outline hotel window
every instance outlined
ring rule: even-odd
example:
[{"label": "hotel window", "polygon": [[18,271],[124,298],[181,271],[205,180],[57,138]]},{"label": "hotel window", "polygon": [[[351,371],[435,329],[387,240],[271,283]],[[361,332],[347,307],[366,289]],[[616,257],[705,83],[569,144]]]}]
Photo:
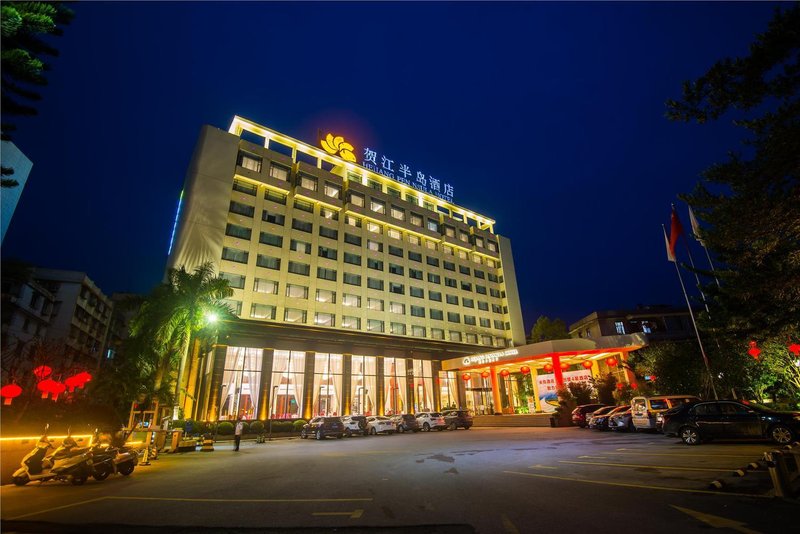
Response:
[{"label": "hotel window", "polygon": [[477,335],[475,334],[467,333],[466,336],[466,342],[469,344],[477,344]]},{"label": "hotel window", "polygon": [[409,216],[409,221],[412,225],[420,227],[423,225],[423,217],[420,215],[412,212]]},{"label": "hotel window", "polygon": [[387,186],[387,194],[392,197],[401,198],[401,195],[400,191],[394,188]]},{"label": "hotel window", "polygon": [[432,339],[439,340],[444,340],[444,330],[435,328],[431,328],[431,335]]},{"label": "hotel window", "polygon": [[392,274],[403,276],[404,274],[404,267],[402,266],[390,263],[389,266],[389,272]]},{"label": "hotel window", "polygon": [[465,291],[472,291],[472,284],[467,282],[463,282],[462,280],[461,285],[461,289]]},{"label": "hotel window", "polygon": [[276,387],[273,391],[272,405],[270,411],[270,418],[275,419],[286,419],[299,418],[303,412],[303,392],[305,361],[306,352],[300,351],[274,350],[274,356],[271,383]]},{"label": "hotel window", "polygon": [[325,187],[324,192],[325,196],[332,198],[339,199],[341,198],[341,187],[335,184],[325,181]]},{"label": "hotel window", "polygon": [[263,357],[263,350],[255,348],[228,347],[226,351],[219,402],[221,419],[240,417],[244,419],[255,419],[259,398],[261,378],[261,365]]},{"label": "hotel window", "polygon": [[371,211],[382,214],[386,214],[386,205],[383,201],[371,198],[370,201],[370,207]]},{"label": "hotel window", "polygon": [[314,209],[313,203],[295,197],[293,205],[296,209],[310,213],[313,213]]},{"label": "hotel window", "polygon": [[490,268],[495,268],[497,265],[494,259],[487,259],[486,262],[487,266],[492,267]]},{"label": "hotel window", "polygon": [[253,205],[252,206],[234,201],[231,201],[229,207],[229,211],[238,214],[253,218],[255,209]]},{"label": "hotel window", "polygon": [[298,178],[298,185],[303,188],[313,191],[317,191],[318,187],[318,182],[317,178],[302,174],[300,174]]},{"label": "hotel window", "polygon": [[222,259],[239,263],[247,263],[249,254],[247,251],[225,247],[224,246],[222,254]]},{"label": "hotel window", "polygon": [[414,245],[420,245],[421,241],[419,237],[413,234],[408,234],[408,242]]},{"label": "hotel window", "polygon": [[300,252],[306,254],[311,254],[311,244],[303,241],[292,239],[290,242],[290,249],[293,251]]},{"label": "hotel window", "polygon": [[382,320],[368,319],[367,322],[367,331],[374,332],[384,332],[384,323]]},{"label": "hotel window", "polygon": [[442,300],[442,296],[441,292],[430,291],[429,290],[428,295],[429,300],[431,300],[441,302]]},{"label": "hotel window", "polygon": [[455,271],[455,264],[452,262],[444,261],[443,264],[444,269],[447,270],[451,271]]},{"label": "hotel window", "polygon": [[434,204],[428,201],[423,201],[423,206],[424,208],[432,211],[436,211],[436,208]]},{"label": "hotel window", "polygon": [[280,204],[285,205],[287,201],[287,195],[283,193],[267,189],[264,196],[265,200],[268,200]]},{"label": "hotel window", "polygon": [[241,315],[242,307],[242,302],[235,300],[225,299],[221,301],[223,305],[229,307],[234,315],[239,316]]},{"label": "hotel window", "polygon": [[331,313],[316,312],[315,317],[314,324],[320,326],[326,326],[331,327],[335,326],[335,315]]},{"label": "hotel window", "polygon": [[252,196],[256,196],[257,192],[257,186],[240,180],[235,179],[233,183],[233,190],[247,194]]},{"label": "hotel window", "polygon": [[490,273],[488,275],[488,279],[491,283],[492,282],[498,283],[499,281],[498,276],[494,274]]},{"label": "hotel window", "polygon": [[346,215],[345,218],[345,224],[351,226],[360,228],[362,226],[362,222],[360,218],[352,216],[353,215]]},{"label": "hotel window", "polygon": [[487,288],[484,286],[478,285],[477,284],[475,289],[477,293],[485,295],[487,294]]},{"label": "hotel window", "polygon": [[484,311],[488,311],[488,303],[483,301],[478,301],[478,309]]},{"label": "hotel window", "polygon": [[323,226],[319,226],[319,235],[330,239],[337,240],[338,238],[338,230],[330,228]]},{"label": "hotel window", "polygon": [[402,238],[402,234],[399,230],[392,228],[387,229],[387,234],[390,238],[394,239],[398,239],[398,240]]},{"label": "hotel window", "polygon": [[398,256],[399,257],[403,257],[403,250],[402,248],[389,245],[389,249],[388,250],[390,255]]},{"label": "hotel window", "polygon": [[291,261],[289,262],[288,271],[292,273],[300,275],[309,276],[310,272],[310,265],[303,263]]},{"label": "hotel window", "polygon": [[292,228],[304,232],[311,233],[313,229],[313,224],[310,222],[304,221],[297,219],[293,219],[292,224]]},{"label": "hotel window", "polygon": [[391,217],[400,220],[404,220],[405,218],[405,211],[401,208],[391,204],[391,208],[390,213]]},{"label": "hotel window", "polygon": [[344,241],[349,244],[355,245],[357,246],[361,246],[362,242],[362,238],[359,236],[354,235],[347,233],[345,233]]},{"label": "hotel window", "polygon": [[316,302],[335,304],[336,300],[336,292],[334,291],[323,289],[316,289]]},{"label": "hotel window", "polygon": [[399,314],[404,315],[405,313],[405,305],[401,303],[394,302],[390,302],[389,308],[389,312],[393,314]]},{"label": "hotel window", "polygon": [[288,181],[289,173],[290,172],[289,168],[273,163],[270,167],[270,177],[283,181]]},{"label": "hotel window", "polygon": [[476,254],[474,254],[473,253],[472,258],[473,263],[480,264],[484,263],[483,262],[482,257]]},{"label": "hotel window", "polygon": [[459,296],[447,294],[449,295],[446,295],[446,300],[447,304],[454,305],[458,305],[458,297]]},{"label": "hotel window", "polygon": [[369,310],[376,311],[384,311],[384,300],[380,299],[368,298],[367,306]]},{"label": "hotel window", "polygon": [[430,240],[426,240],[425,243],[426,247],[430,250],[436,251],[438,249],[437,244],[436,242]]},{"label": "hotel window", "polygon": [[382,234],[382,226],[376,223],[371,222],[367,222],[367,230],[372,233]]},{"label": "hotel window", "polygon": [[275,320],[276,314],[276,310],[275,306],[269,306],[271,305],[253,303],[251,306],[251,310],[250,315],[251,318]]},{"label": "hotel window", "polygon": [[277,235],[265,232],[261,232],[260,235],[259,242],[268,245],[278,247],[282,247],[283,240],[282,236]]},{"label": "hotel window", "polygon": [[339,211],[323,206],[320,209],[320,213],[321,217],[330,220],[335,221],[339,221]]},{"label": "hotel window", "polygon": [[[464,323],[468,325],[475,326],[476,324],[476,317],[474,316],[464,315]],[[448,315],[448,320],[449,318],[449,313]]]},{"label": "hotel window", "polygon": [[447,287],[456,288],[457,286],[457,282],[456,280],[451,278],[445,277],[445,284]]},{"label": "hotel window", "polygon": [[278,282],[266,279],[259,278],[255,278],[253,290],[254,292],[266,294],[278,294]]},{"label": "hotel window", "polygon": [[266,210],[263,210],[262,215],[262,221],[272,223],[272,224],[283,225],[285,224],[285,216],[282,214],[274,213],[270,213]]},{"label": "hotel window", "polygon": [[469,298],[462,298],[462,306],[470,308],[474,308],[474,303],[473,299]]},{"label": "hotel window", "polygon": [[384,281],[379,279],[375,279],[368,276],[368,280],[367,284],[368,288],[382,291],[384,288]]},{"label": "hotel window", "polygon": [[344,273],[344,283],[349,285],[353,285],[360,286],[361,284],[361,276],[356,274],[350,273]]},{"label": "hotel window", "polygon": [[345,252],[344,255],[344,262],[350,264],[359,265],[360,267],[362,259],[360,255],[353,254],[351,253]]},{"label": "hotel window", "polygon": [[291,284],[287,284],[286,289],[286,296],[291,298],[304,299],[308,299],[308,287],[299,285]]},{"label": "hotel window", "polygon": [[349,316],[344,315],[342,318],[341,327],[343,328],[360,330],[361,326],[361,319],[357,317]]},{"label": "hotel window", "polygon": [[365,199],[364,195],[350,191],[348,194],[349,198],[349,202],[355,206],[364,207],[365,203]]},{"label": "hotel window", "polygon": [[341,416],[342,410],[343,355],[339,354],[316,353],[315,355],[312,416]]},{"label": "hotel window", "polygon": [[245,286],[245,276],[231,273],[219,272],[219,277],[228,281],[231,288],[238,289],[243,289]]},{"label": "hotel window", "polygon": [[353,182],[360,184],[364,183],[363,182],[362,177],[359,175],[348,171],[347,176],[347,180]]},{"label": "hotel window", "polygon": [[483,271],[476,269],[474,271],[474,276],[477,278],[483,279],[485,278],[485,274]]},{"label": "hotel window", "polygon": [[490,319],[482,317],[478,319],[481,327],[489,328],[491,327],[491,323]]},{"label": "hotel window", "polygon": [[357,415],[364,415],[368,416],[375,415],[378,410],[375,402],[377,399],[377,358],[373,356],[363,356],[353,355],[351,358],[351,400],[350,413]]},{"label": "hotel window", "polygon": [[469,243],[469,234],[466,232],[459,230],[458,235],[459,240],[465,243]]},{"label": "hotel window", "polygon": [[415,205],[419,205],[419,198],[415,195],[408,193],[405,196],[405,200]]},{"label": "hotel window", "polygon": [[441,284],[441,276],[437,274],[432,273],[428,273],[428,282],[430,283]]},{"label": "hotel window", "polygon": [[495,313],[502,313],[502,309],[500,305],[494,304],[492,304],[492,312]]},{"label": "hotel window", "polygon": [[246,153],[240,151],[238,155],[238,159],[237,164],[242,167],[253,171],[257,173],[261,171],[262,165],[262,158],[256,155]]},{"label": "hotel window", "polygon": [[427,360],[420,360],[412,359],[413,369],[413,386],[412,391],[414,395],[413,406],[415,412],[431,411],[434,407],[432,362]]},{"label": "hotel window", "polygon": [[411,315],[417,317],[425,317],[425,308],[421,306],[416,306],[412,305],[410,311]]},{"label": "hotel window", "polygon": [[361,308],[361,297],[358,295],[344,293],[342,303],[343,306]]},{"label": "hotel window", "polygon": [[422,261],[422,257],[421,253],[409,251],[408,254],[408,258],[413,261],[420,262]]},{"label": "hotel window", "polygon": [[451,226],[447,225],[443,225],[444,233],[447,237],[455,237],[455,228]]},{"label": "hotel window", "polygon": [[482,237],[476,236],[475,237],[475,244],[480,247],[484,247],[484,240]]},{"label": "hotel window", "polygon": [[503,321],[494,319],[493,324],[494,328],[500,330],[504,330],[504,326]]},{"label": "hotel window", "polygon": [[401,323],[391,322],[390,325],[390,333],[397,335],[406,335],[406,325]]},{"label": "hotel window", "polygon": [[383,243],[376,241],[372,240],[368,240],[367,242],[367,246],[368,250],[374,251],[377,252],[382,252],[383,250]]},{"label": "hotel window", "polygon": [[459,266],[459,271],[461,274],[470,275],[470,268],[462,265]]},{"label": "hotel window", "polygon": [[453,255],[454,253],[454,248],[446,245],[443,245],[442,249],[444,254],[447,255]]},{"label": "hotel window", "polygon": [[252,229],[232,224],[227,224],[226,229],[226,235],[243,239],[247,240],[251,240]]},{"label": "hotel window", "polygon": [[317,267],[317,278],[332,281],[337,281],[337,272],[335,269],[331,269],[322,267]]},{"label": "hotel window", "polygon": [[412,325],[411,330],[412,331],[411,335],[415,337],[419,337],[424,338],[426,337],[426,331],[425,327],[416,325]]},{"label": "hotel window", "polygon": [[431,308],[429,311],[430,318],[433,320],[443,320],[443,311],[438,309]]},{"label": "hotel window", "polygon": [[491,296],[496,298],[500,298],[500,292],[499,290],[494,288],[490,288],[490,294]]},{"label": "hotel window", "polygon": [[439,225],[438,221],[432,219],[428,219],[427,222],[427,229],[434,232],[439,232]]},{"label": "hotel window", "polygon": [[619,321],[615,321],[615,329],[617,334],[625,334],[625,329],[624,322]]},{"label": "hotel window", "polygon": [[383,261],[375,259],[369,258],[368,257],[367,264],[368,268],[376,270],[383,271],[384,264]]},{"label": "hotel window", "polygon": [[331,248],[320,246],[318,248],[318,256],[321,257],[333,260],[337,260],[337,250]]},{"label": "hotel window", "polygon": [[432,266],[439,267],[440,263],[439,264],[439,259],[434,257],[426,256],[426,262],[427,264]]},{"label": "hotel window", "polygon": [[496,252],[498,249],[497,243],[493,241],[488,241],[487,244],[487,248],[492,251]]},{"label": "hotel window", "polygon": [[305,310],[290,308],[286,308],[284,315],[284,321],[292,323],[306,323],[307,312]]},{"label": "hotel window", "polygon": [[391,293],[400,294],[405,294],[405,291],[404,286],[405,285],[392,282],[390,282],[389,285],[389,290]]},{"label": "hotel window", "polygon": [[382,191],[382,185],[380,182],[370,179],[368,179],[367,183],[368,187],[369,187],[375,190],[383,192]]},{"label": "hotel window", "polygon": [[461,342],[462,338],[460,332],[454,331],[449,331],[449,337],[450,341],[457,342]]},{"label": "hotel window", "polygon": [[411,297],[420,298],[424,298],[424,289],[418,287],[410,286],[410,290],[409,293]]},{"label": "hotel window", "polygon": [[415,279],[422,280],[423,278],[423,271],[411,268],[409,270],[409,274],[410,278]]}]

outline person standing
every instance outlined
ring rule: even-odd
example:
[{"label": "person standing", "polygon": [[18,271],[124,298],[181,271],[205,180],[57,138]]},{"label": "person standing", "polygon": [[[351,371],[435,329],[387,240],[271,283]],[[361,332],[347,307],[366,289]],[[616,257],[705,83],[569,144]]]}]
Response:
[{"label": "person standing", "polygon": [[235,427],[234,440],[234,451],[239,451],[240,442],[243,430],[244,424],[242,420],[238,420]]}]

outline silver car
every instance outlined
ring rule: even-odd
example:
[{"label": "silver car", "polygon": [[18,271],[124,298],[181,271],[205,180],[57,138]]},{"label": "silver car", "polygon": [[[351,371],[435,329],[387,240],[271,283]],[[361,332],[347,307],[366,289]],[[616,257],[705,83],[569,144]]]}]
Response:
[{"label": "silver car", "polygon": [[368,432],[372,435],[383,433],[392,434],[395,432],[396,428],[394,423],[389,418],[382,416],[372,416],[367,418],[367,426]]},{"label": "silver car", "polygon": [[426,432],[435,429],[439,431],[446,429],[447,425],[443,414],[438,412],[419,412],[416,416],[421,428]]}]

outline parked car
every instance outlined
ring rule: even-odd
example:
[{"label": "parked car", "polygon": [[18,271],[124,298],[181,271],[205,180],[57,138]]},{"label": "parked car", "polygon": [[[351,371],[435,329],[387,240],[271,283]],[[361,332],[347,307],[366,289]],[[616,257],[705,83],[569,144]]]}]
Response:
[{"label": "parked car", "polygon": [[778,412],[759,405],[747,404],[736,401],[710,401],[689,403],[675,408],[663,414],[663,430],[666,435],[678,435],[686,445],[698,445],[704,440],[719,438],[736,438],[769,439],[778,444],[785,445],[793,442],[800,434],[800,412]]},{"label": "parked car", "polygon": [[631,406],[627,405],[625,410],[616,413],[610,416],[608,423],[609,428],[615,431],[634,431],[632,420],[632,415]]},{"label": "parked car", "polygon": [[315,417],[303,426],[301,430],[301,438],[305,439],[313,435],[317,440],[321,440],[329,436],[334,436],[339,439],[343,437],[345,429],[341,418],[337,417]]},{"label": "parked car", "polygon": [[444,430],[447,426],[444,416],[438,412],[421,412],[416,414],[417,420],[423,431],[430,431],[431,429],[435,429],[439,431]]},{"label": "parked car", "polygon": [[606,418],[603,420],[607,422],[607,416],[612,412],[618,408],[615,406],[604,406],[587,415],[587,427],[591,429],[596,428],[600,418]]},{"label": "parked car", "polygon": [[699,398],[689,395],[676,395],[672,396],[634,397],[631,402],[632,412],[632,420],[635,430],[659,430],[656,418],[658,413],[662,412],[683,404],[700,400]]},{"label": "parked car", "polygon": [[593,412],[598,409],[607,406],[604,404],[600,404],[596,403],[594,404],[589,404],[581,405],[575,408],[572,412],[572,423],[584,429],[587,425],[587,414]]},{"label": "parked car", "polygon": [[360,435],[367,436],[369,433],[367,425],[367,420],[366,416],[360,415],[350,415],[342,418],[344,426],[344,433],[345,437],[350,437],[354,435]]},{"label": "parked car", "polygon": [[413,414],[399,414],[391,417],[392,422],[395,424],[397,432],[402,433],[408,431],[415,432],[419,432],[421,428],[419,422]]},{"label": "parked car", "polygon": [[603,413],[599,413],[602,409],[595,412],[590,419],[588,426],[589,428],[602,431],[610,428],[609,424],[611,417],[617,414],[623,413],[631,410],[629,405],[624,406],[620,406],[614,407],[610,410],[606,411]]},{"label": "parked car", "polygon": [[468,410],[450,410],[442,412],[448,429],[455,430],[460,427],[469,430],[473,423],[473,416]]},{"label": "parked car", "polygon": [[382,416],[372,416],[367,418],[367,429],[370,434],[375,435],[382,433],[393,434],[396,428],[394,423],[389,418]]}]

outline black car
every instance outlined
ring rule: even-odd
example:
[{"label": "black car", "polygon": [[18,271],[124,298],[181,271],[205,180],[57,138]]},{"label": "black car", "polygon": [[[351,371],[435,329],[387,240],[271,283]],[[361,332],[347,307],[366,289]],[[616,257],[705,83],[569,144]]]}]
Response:
[{"label": "black car", "polygon": [[447,411],[442,412],[448,429],[455,430],[460,427],[468,430],[473,424],[473,418],[470,412],[466,410],[447,410]]},{"label": "black car", "polygon": [[777,412],[761,406],[733,401],[707,401],[684,404],[663,413],[663,432],[667,435],[678,435],[686,445],[698,445],[704,440],[719,438],[734,438],[769,439],[779,444],[788,444],[794,441],[800,433],[800,412]]},{"label": "black car", "polygon": [[391,417],[391,419],[396,425],[398,434],[408,431],[415,432],[419,432],[421,429],[420,425],[416,418],[413,414],[399,414]]},{"label": "black car", "polygon": [[601,413],[603,409],[596,410],[589,419],[588,426],[590,429],[601,430],[601,431],[609,429],[609,423],[611,416],[630,410],[630,406],[620,406]]},{"label": "black car", "polygon": [[576,407],[572,412],[572,423],[584,429],[588,423],[586,415],[606,406],[605,404],[596,404],[587,404]]},{"label": "black car", "polygon": [[301,431],[301,438],[305,439],[310,436],[314,436],[317,440],[321,440],[329,436],[334,436],[339,439],[343,437],[345,431],[343,421],[338,417],[316,417],[304,425]]}]

